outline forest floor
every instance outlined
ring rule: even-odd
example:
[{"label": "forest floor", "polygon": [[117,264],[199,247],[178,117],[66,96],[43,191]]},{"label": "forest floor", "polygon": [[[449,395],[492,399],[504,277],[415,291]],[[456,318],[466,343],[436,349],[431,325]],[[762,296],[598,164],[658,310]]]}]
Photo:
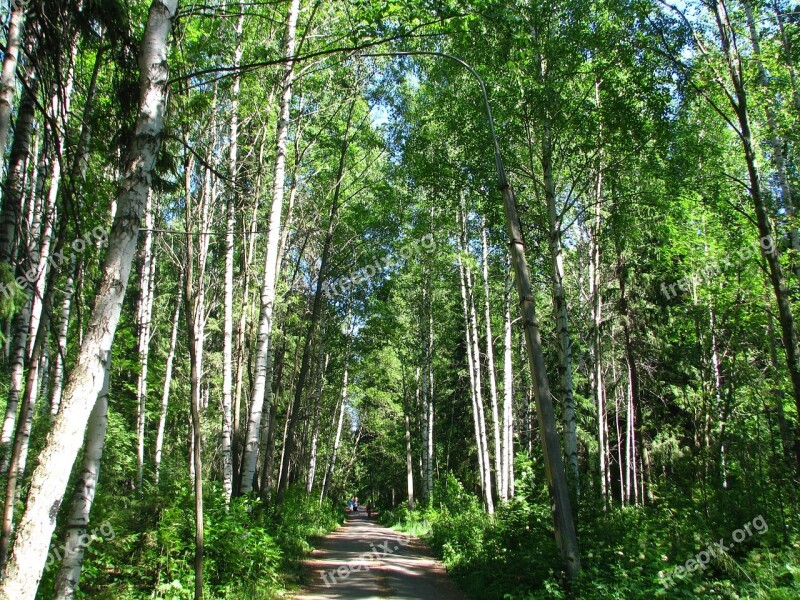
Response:
[{"label": "forest floor", "polygon": [[429,547],[417,538],[380,526],[374,514],[369,519],[365,512],[347,513],[346,524],[321,540],[315,550],[305,562],[305,587],[291,597],[297,600],[335,599],[340,600],[366,600],[376,598],[390,598],[398,600],[462,600],[466,597],[449,579],[442,563],[435,559]]}]

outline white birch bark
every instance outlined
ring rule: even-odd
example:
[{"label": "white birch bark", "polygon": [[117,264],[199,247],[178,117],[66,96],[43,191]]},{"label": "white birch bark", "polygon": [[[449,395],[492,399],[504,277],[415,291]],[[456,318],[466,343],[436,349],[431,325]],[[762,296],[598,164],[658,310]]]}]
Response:
[{"label": "white birch bark", "polygon": [[[234,273],[234,232],[236,225],[236,209],[238,193],[238,143],[240,78],[237,74],[233,80],[231,103],[229,161],[232,188],[227,195],[226,214],[224,305],[223,351],[222,420],[222,434],[221,444],[223,487],[226,503],[230,501],[233,491],[232,433],[233,357],[233,331]],[[242,37],[244,18],[243,2],[239,1],[237,7],[239,14],[236,24],[235,32],[236,46],[233,65],[236,69],[241,62],[243,51]]]},{"label": "white birch bark", "polygon": [[31,479],[27,507],[22,517],[4,580],[0,584],[0,598],[7,600],[33,600],[42,574],[51,537],[55,527],[55,519],[92,410],[101,390],[119,317],[136,248],[139,226],[161,140],[168,88],[169,71],[167,62],[168,40],[177,7],[177,0],[153,0],[139,54],[140,78],[140,109],[117,196],[118,206],[95,303],[75,365],[68,378],[62,398],[62,407],[54,423]]},{"label": "white birch bark", "polygon": [[180,280],[184,275],[180,275],[172,328],[169,349],[165,366],[165,377],[162,395],[161,408],[156,438],[154,464],[154,481],[157,486],[159,482],[160,472],[167,415],[169,403],[170,392],[176,348],[178,330],[179,328],[181,307],[183,299],[183,291],[184,285]]},{"label": "white birch bark", "polygon": [[151,279],[154,274],[155,260],[153,252],[153,201],[151,192],[147,198],[145,210],[145,229],[143,233],[142,264],[140,282],[140,297],[138,305],[138,349],[139,371],[137,385],[137,487],[141,488],[143,479],[146,415],[147,393],[147,378],[149,358],[149,349],[154,286]]},{"label": "white birch bark", "polygon": [[406,374],[404,364],[403,367],[402,381],[403,385],[403,405],[404,419],[405,439],[406,461],[407,502],[408,509],[413,511],[415,507],[414,490],[413,465],[411,438],[412,440],[411,431],[410,407]]},{"label": "white birch bark", "polygon": [[514,459],[513,436],[513,380],[512,329],[510,303],[511,287],[511,279],[509,274],[505,288],[504,341],[503,392],[503,462],[502,467],[501,498],[507,501],[513,494],[513,463]]},{"label": "white birch bark", "polygon": [[491,501],[491,478],[486,476],[490,469],[485,447],[486,440],[485,426],[481,426],[483,413],[480,380],[480,369],[475,368],[479,364],[475,356],[479,351],[477,342],[473,340],[473,329],[474,303],[470,312],[470,291],[467,278],[468,269],[461,254],[466,254],[466,224],[463,208],[459,215],[461,234],[461,245],[458,260],[461,288],[462,301],[465,323],[465,333],[468,368],[471,387],[471,394],[473,413],[473,419],[478,457],[479,472],[484,503],[488,512]]},{"label": "white birch bark", "polygon": [[72,302],[74,290],[74,273],[77,268],[77,260],[73,259],[72,269],[66,282],[60,315],[60,320],[55,362],[53,368],[53,383],[50,406],[51,418],[54,419],[59,410],[63,388],[65,359],[67,350],[67,340]]},{"label": "white birch bark", "polygon": [[576,425],[574,394],[572,378],[572,344],[568,324],[568,313],[564,282],[565,275],[563,261],[563,250],[561,240],[561,222],[556,205],[552,160],[552,149],[549,128],[546,124],[542,139],[542,160],[545,199],[546,198],[549,231],[548,236],[551,264],[551,280],[554,312],[558,339],[560,387],[562,398],[562,419],[564,427],[565,450],[569,477],[576,491],[579,492],[579,480]]},{"label": "white birch bark", "polygon": [[[320,497],[320,503],[328,496],[335,470],[338,451],[340,444],[347,398],[348,394],[348,375],[349,357],[352,329],[352,323],[348,336],[344,361],[342,387],[340,398],[336,433],[334,438],[330,456],[327,467]],[[348,311],[348,320],[351,317]]]},{"label": "white birch bark", "polygon": [[[3,193],[3,202],[0,214],[0,263],[8,263],[14,266],[16,249],[22,224],[23,206],[25,202],[25,184],[27,168],[30,163],[35,178],[38,164],[38,135],[34,133],[35,123],[36,96],[38,89],[38,80],[35,74],[35,70],[31,68],[27,74],[27,88],[23,91],[17,117],[15,130]],[[30,146],[32,135],[34,140],[34,152],[30,153]],[[33,206],[33,200],[28,203],[29,211]],[[35,190],[35,182],[30,189]]]},{"label": "white birch bark", "polygon": [[496,377],[491,319],[490,291],[488,257],[489,251],[485,215],[481,221],[482,244],[482,268],[484,297],[487,367],[490,385],[490,397],[494,443],[494,461],[498,494],[503,495],[499,492],[503,486],[503,472],[501,462],[502,451],[498,402],[498,395]]},{"label": "white birch bark", "polygon": [[327,369],[329,361],[329,355],[321,346],[318,368],[318,384],[316,392],[313,414],[313,423],[310,447],[309,469],[306,487],[306,493],[309,494],[312,492],[316,474],[318,446],[320,405],[324,389]]},{"label": "white birch bark", "polygon": [[[68,68],[60,94],[54,91],[51,108],[52,122],[61,125],[62,130],[56,134],[56,155],[51,158],[50,182],[45,212],[42,222],[42,229],[39,242],[39,253],[31,257],[38,262],[36,279],[33,292],[30,327],[27,353],[31,355],[33,342],[41,320],[42,302],[48,269],[60,267],[59,261],[50,259],[50,250],[54,225],[57,217],[57,202],[62,174],[62,162],[59,158],[64,156],[71,99],[74,83],[74,68],[78,47],[78,36],[75,32],[71,36]],[[63,103],[59,102],[63,94]]]},{"label": "white birch bark", "polygon": [[[478,420],[478,429],[480,440],[480,450],[483,456],[482,461],[484,472],[484,496],[487,512],[493,514],[494,510],[491,469],[491,461],[486,430],[486,424],[481,381],[480,349],[477,316],[474,299],[474,289],[472,281],[472,275],[469,264],[464,263],[465,289],[467,305],[469,310],[468,325],[470,340],[472,347],[472,366],[474,374],[475,395]],[[462,211],[462,251],[468,256],[466,213]]]},{"label": "white birch bark", "polygon": [[19,54],[24,35],[24,29],[27,6],[25,2],[12,3],[12,7],[4,52],[2,71],[0,78],[0,154],[4,155],[16,87],[16,72]]},{"label": "white birch bark", "polygon": [[[241,493],[246,494],[251,492],[257,461],[265,394],[268,383],[266,379],[267,371],[267,364],[270,359],[270,344],[277,279],[278,247],[281,234],[281,223],[284,197],[286,152],[289,124],[289,114],[292,96],[292,86],[294,75],[294,61],[289,60],[285,63],[282,79],[282,88],[276,136],[276,153],[273,182],[272,201],[264,275],[261,291],[261,305],[255,362],[255,373],[241,471]],[[284,46],[285,56],[294,56],[296,43],[295,39],[300,0],[291,0],[287,21],[287,27]]]},{"label": "white birch bark", "polygon": [[475,376],[473,365],[471,334],[465,278],[463,262],[459,254],[458,262],[459,266],[460,281],[465,327],[465,342],[472,408],[474,432],[476,442],[478,462],[478,468],[481,488],[482,490],[486,487],[482,445],[479,424],[478,410],[476,400],[476,393]]},{"label": "white birch bark", "polygon": [[108,421],[107,415],[110,371],[106,369],[103,386],[89,419],[87,431],[81,474],[76,484],[64,543],[65,553],[56,577],[53,598],[57,600],[70,600],[76,597],[84,555],[89,521],[100,473],[100,467]]}]

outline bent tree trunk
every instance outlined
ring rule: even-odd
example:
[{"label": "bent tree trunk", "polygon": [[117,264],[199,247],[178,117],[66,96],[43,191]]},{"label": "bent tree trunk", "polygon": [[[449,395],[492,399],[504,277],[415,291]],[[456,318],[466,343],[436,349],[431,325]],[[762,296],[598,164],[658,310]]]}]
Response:
[{"label": "bent tree trunk", "polygon": [[[763,193],[755,143],[752,132],[748,104],[748,96],[745,87],[745,75],[742,70],[742,62],[738,53],[734,30],[729,22],[727,9],[723,0],[717,0],[712,6],[734,93],[728,96],[732,107],[736,114],[739,127],[739,136],[747,166],[749,183],[748,189],[752,200],[758,229],[761,239],[774,239],[774,232],[770,217],[768,204]],[[777,245],[772,244],[773,251],[765,254],[778,310],[778,315],[786,357],[787,366],[792,384],[796,408],[800,415],[800,348],[797,330],[791,307],[789,295],[780,260],[780,255]]]},{"label": "bent tree trunk", "polygon": [[534,386],[538,420],[542,440],[545,469],[551,494],[556,543],[562,555],[567,575],[570,579],[576,578],[580,571],[579,551],[565,471],[561,453],[537,318],[533,301],[533,294],[514,193],[506,179],[498,149],[496,148],[500,187],[502,192],[512,261],[514,266],[530,370]]},{"label": "bent tree trunk", "polygon": [[11,600],[33,600],[41,577],[58,510],[92,410],[103,385],[102,375],[107,367],[136,248],[139,228],[161,140],[168,88],[169,71],[167,59],[168,41],[179,0],[152,0],[139,57],[140,74],[140,110],[117,194],[117,209],[95,303],[75,365],[68,378],[62,398],[62,407],[48,436],[31,479],[28,504],[20,522],[17,537],[6,571],[6,577],[0,586],[0,598]]}]

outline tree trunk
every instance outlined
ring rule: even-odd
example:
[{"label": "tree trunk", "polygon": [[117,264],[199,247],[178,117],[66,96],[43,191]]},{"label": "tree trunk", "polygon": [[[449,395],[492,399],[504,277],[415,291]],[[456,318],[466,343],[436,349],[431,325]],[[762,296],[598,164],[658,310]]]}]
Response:
[{"label": "tree trunk", "polygon": [[105,373],[137,244],[138,232],[156,158],[160,145],[168,87],[169,72],[167,60],[168,40],[178,0],[153,0],[140,51],[140,110],[117,195],[117,212],[109,238],[109,244],[95,303],[75,365],[68,378],[62,398],[62,407],[54,423],[31,479],[28,504],[21,520],[15,544],[0,590],[0,599],[33,600],[38,587],[55,523],[55,519],[93,407],[102,388],[103,380],[96,374]]},{"label": "tree trunk", "polygon": [[24,35],[24,29],[27,7],[27,2],[12,2],[10,18],[3,59],[2,72],[0,79],[0,154],[4,154],[16,87],[16,72],[19,54]]},{"label": "tree trunk", "polygon": [[[193,227],[192,184],[193,158],[190,154],[185,161],[185,213],[186,229],[184,299],[190,362],[191,463],[195,497],[195,557],[194,561],[195,581],[194,594],[195,600],[203,600],[204,526],[203,515],[202,444],[202,430],[201,419],[204,342],[205,298],[205,240],[208,236],[196,236]],[[209,201],[209,173],[207,172],[200,208],[199,231],[204,231],[206,224],[206,207]],[[197,284],[194,278],[195,251],[193,238],[197,238],[199,249],[197,260]]]},{"label": "tree trunk", "polygon": [[51,418],[55,418],[59,410],[63,388],[64,370],[66,360],[68,329],[69,331],[69,322],[74,291],[74,282],[79,266],[77,261],[73,257],[72,270],[67,278],[60,314],[60,320],[55,363],[53,369],[53,385],[50,406]]},{"label": "tree trunk", "polygon": [[[475,375],[476,403],[478,411],[478,424],[481,441],[481,449],[483,456],[484,479],[485,483],[484,496],[487,512],[492,515],[494,511],[493,493],[491,471],[491,461],[488,438],[486,431],[486,424],[481,381],[481,371],[480,350],[477,313],[475,309],[474,292],[471,270],[469,264],[465,263],[464,267],[467,299],[469,311],[469,320],[473,350],[472,355],[473,367]],[[468,253],[466,213],[462,211],[462,217],[463,253]]]},{"label": "tree trunk", "polygon": [[[231,106],[229,163],[232,188],[227,195],[226,214],[225,265],[224,300],[222,411],[222,435],[221,443],[223,486],[226,502],[230,502],[233,491],[232,431],[233,355],[233,322],[234,278],[234,233],[236,225],[236,211],[238,196],[238,142],[240,78],[237,73],[233,79]],[[234,54],[234,69],[238,68],[241,62],[243,51],[242,35],[244,19],[244,10],[241,0],[236,4],[239,14],[235,29],[236,47]]]},{"label": "tree trunk", "polygon": [[574,393],[572,379],[572,342],[569,330],[567,301],[564,286],[565,275],[563,261],[563,250],[561,240],[561,221],[556,205],[556,194],[552,163],[553,159],[549,125],[545,123],[542,141],[542,162],[544,185],[544,193],[546,201],[549,227],[548,236],[551,264],[551,279],[554,313],[558,343],[560,389],[562,404],[562,416],[566,457],[570,482],[579,495],[579,480],[576,425]]},{"label": "tree trunk", "polygon": [[[284,66],[282,77],[282,88],[276,137],[276,154],[273,181],[272,203],[264,275],[261,292],[261,311],[259,323],[255,364],[255,378],[251,395],[251,404],[241,470],[241,493],[246,494],[252,491],[252,484],[256,468],[261,428],[262,414],[267,383],[266,379],[267,365],[270,358],[270,341],[273,317],[277,278],[278,248],[281,232],[281,222],[283,206],[286,152],[289,124],[289,114],[292,97],[292,86],[294,75],[294,61],[288,60]],[[287,20],[287,26],[284,43],[284,52],[287,57],[294,57],[296,28],[299,10],[299,0],[291,0]]]},{"label": "tree trunk", "polygon": [[498,147],[495,147],[499,176],[499,186],[502,192],[507,229],[524,327],[530,370],[536,392],[537,413],[541,435],[546,473],[552,500],[555,536],[569,580],[576,578],[580,571],[580,558],[565,470],[563,465],[541,341],[528,268],[514,193],[506,180]]},{"label": "tree trunk", "polygon": [[299,374],[295,389],[295,394],[291,417],[288,426],[285,450],[286,459],[281,465],[281,474],[276,499],[278,505],[282,504],[288,485],[288,471],[290,460],[296,444],[295,431],[299,416],[305,384],[307,379],[311,357],[311,347],[314,341],[323,305],[323,291],[328,288],[326,284],[334,232],[337,224],[342,185],[345,172],[347,153],[350,143],[350,133],[355,105],[355,99],[350,105],[340,152],[333,194],[316,287],[312,307],[312,313],[309,320]]},{"label": "tree trunk", "polygon": [[318,367],[318,382],[313,413],[313,422],[310,453],[309,466],[306,489],[306,494],[311,494],[313,487],[316,473],[319,429],[319,421],[320,405],[324,389],[325,381],[325,375],[327,370],[329,359],[329,355],[324,351],[324,347],[321,344],[319,352],[320,355]]},{"label": "tree trunk", "polygon": [[[513,472],[514,466],[513,427],[513,380],[512,327],[510,305],[511,286],[506,284],[504,296],[505,303],[504,324],[503,408],[502,485],[500,495],[502,500],[506,501],[513,496]],[[507,282],[511,283],[510,272],[507,277]]]},{"label": "tree trunk", "polygon": [[[728,19],[727,10],[723,0],[717,0],[712,6],[735,95],[730,97],[731,105],[736,114],[739,125],[739,137],[743,150],[748,172],[749,185],[748,189],[753,202],[757,225],[761,240],[774,240],[773,229],[770,219],[768,204],[764,197],[761,182],[756,149],[751,129],[745,81],[740,58],[736,49],[734,33]],[[773,252],[765,253],[778,310],[778,315],[786,357],[787,366],[791,380],[796,408],[800,415],[800,348],[797,331],[780,259],[780,254],[777,244],[772,243]]]},{"label": "tree trunk", "polygon": [[[594,218],[590,233],[589,294],[591,325],[591,341],[590,350],[592,362],[590,381],[594,393],[598,419],[598,445],[600,488],[605,507],[609,500],[610,474],[607,453],[607,415],[601,344],[602,306],[602,269],[601,238],[602,214],[601,207],[602,199],[603,171],[599,168],[596,180]],[[597,82],[595,88],[596,99],[599,97]]]},{"label": "tree trunk", "polygon": [[411,425],[410,415],[411,409],[408,394],[408,390],[405,366],[403,363],[402,368],[403,400],[404,423],[405,435],[406,465],[407,495],[407,505],[409,510],[414,510],[415,507],[414,494],[413,463],[411,439]]},{"label": "tree trunk", "polygon": [[181,280],[183,276],[182,271],[178,279],[178,289],[173,320],[169,349],[165,366],[165,376],[162,397],[161,407],[154,454],[154,481],[157,487],[159,481],[164,439],[166,424],[174,362],[176,352],[177,338],[180,321],[180,314],[183,297],[184,284]]},{"label": "tree trunk", "polygon": [[488,486],[490,490],[490,481],[486,476],[488,466],[485,463],[484,443],[486,437],[481,435],[481,413],[479,406],[482,402],[480,395],[479,369],[476,374],[474,352],[476,347],[472,340],[472,332],[471,317],[469,309],[469,294],[466,281],[466,266],[462,257],[464,252],[466,235],[463,208],[459,214],[459,224],[461,232],[461,239],[458,258],[462,301],[465,325],[465,339],[470,385],[470,394],[472,402],[474,430],[476,441],[481,489],[485,505],[488,512],[488,504],[486,492]]},{"label": "tree trunk", "polygon": [[151,192],[148,196],[145,211],[145,227],[142,251],[142,258],[140,278],[140,295],[138,307],[138,352],[139,370],[137,386],[137,487],[141,488],[143,479],[147,390],[147,379],[154,293],[155,256],[153,252],[153,205]]},{"label": "tree trunk", "polygon": [[[633,478],[634,497],[637,493],[637,460],[641,460],[641,468],[639,472],[643,494],[641,500],[653,501],[651,485],[649,450],[643,432],[644,424],[642,414],[641,397],[639,391],[639,377],[633,345],[631,330],[633,319],[633,315],[630,309],[626,292],[627,268],[621,260],[618,265],[618,273],[620,289],[620,312],[622,324],[625,358],[628,370],[629,396],[630,408],[629,412],[631,444],[631,463]],[[640,447],[637,452],[637,439]]]},{"label": "tree trunk", "polygon": [[497,389],[491,321],[489,274],[488,256],[489,252],[485,216],[483,216],[481,224],[482,240],[482,267],[484,295],[487,366],[490,384],[490,395],[494,441],[494,461],[498,494],[504,500],[502,489],[505,485],[503,480],[504,474],[502,467],[502,450]]},{"label": "tree trunk", "polygon": [[[337,455],[341,439],[346,403],[348,395],[348,368],[352,330],[352,323],[350,323],[347,338],[344,358],[342,388],[340,399],[336,433],[334,439],[329,461],[327,467],[320,498],[320,504],[327,497],[330,489],[335,471]],[[348,309],[348,321],[352,320]]]},{"label": "tree trunk", "polygon": [[[0,537],[0,575],[3,574],[7,561],[13,527],[14,510],[18,493],[18,483],[23,478],[29,445],[32,424],[38,392],[38,384],[40,359],[48,336],[49,318],[52,297],[48,295],[43,298],[47,311],[44,318],[43,327],[37,332],[27,373],[24,397],[16,425],[13,447],[8,466],[2,527],[2,533]],[[51,272],[48,283],[47,292],[52,286],[54,277]]]},{"label": "tree trunk", "polygon": [[[0,213],[0,264],[7,263],[13,267],[15,263],[14,258],[22,223],[22,210],[24,197],[25,170],[29,160],[31,139],[34,128],[34,121],[36,106],[36,96],[39,84],[33,69],[31,69],[26,88],[23,90],[17,118],[3,193],[2,211]],[[37,167],[36,158],[32,161],[34,173]],[[0,146],[4,151],[5,146]]]},{"label": "tree trunk", "polygon": [[9,391],[0,444],[2,451],[2,457],[0,457],[0,470],[6,470],[10,459],[9,450],[12,443],[17,419],[17,410],[20,396],[23,390],[24,376],[24,371],[26,360],[26,350],[28,334],[28,324],[30,320],[31,302],[30,297],[25,303],[20,313],[15,317],[12,328],[14,332],[9,369]]},{"label": "tree trunk", "polygon": [[110,373],[108,368],[104,376],[104,384],[90,417],[88,424],[81,474],[76,484],[64,543],[65,553],[55,580],[54,600],[70,600],[76,597],[85,549],[87,544],[84,540],[88,535],[88,525],[98,482],[108,420],[107,415]]}]

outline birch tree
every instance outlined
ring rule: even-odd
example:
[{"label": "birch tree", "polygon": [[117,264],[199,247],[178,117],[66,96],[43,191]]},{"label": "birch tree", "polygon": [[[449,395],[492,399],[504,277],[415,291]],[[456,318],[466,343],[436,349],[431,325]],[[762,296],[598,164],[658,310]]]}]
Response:
[{"label": "birch tree", "polygon": [[103,381],[96,374],[105,372],[137,243],[138,231],[151,181],[154,162],[160,146],[168,88],[169,70],[167,60],[168,40],[177,7],[177,0],[154,0],[151,6],[139,56],[140,78],[139,115],[117,195],[117,212],[109,239],[109,245],[94,308],[74,367],[67,379],[62,399],[62,408],[54,423],[31,479],[29,500],[19,526],[15,543],[0,590],[0,597],[17,600],[33,600],[45,564],[47,549],[56,524],[52,507],[61,504],[71,468],[75,461],[91,411],[102,388]]}]

